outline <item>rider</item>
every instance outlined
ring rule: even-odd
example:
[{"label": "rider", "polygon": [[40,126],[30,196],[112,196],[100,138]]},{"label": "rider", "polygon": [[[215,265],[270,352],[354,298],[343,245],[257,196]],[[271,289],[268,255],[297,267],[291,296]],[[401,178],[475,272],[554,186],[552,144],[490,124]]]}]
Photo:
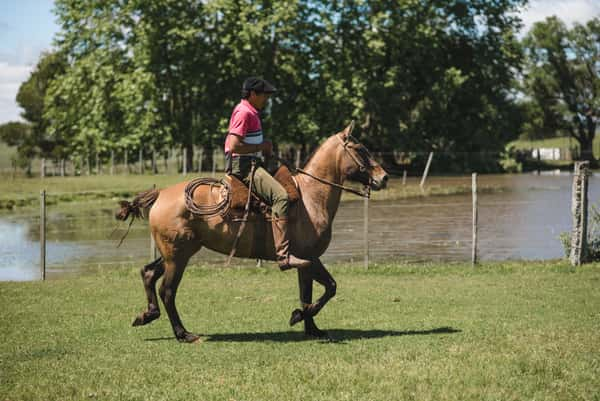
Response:
[{"label": "rider", "polygon": [[270,204],[272,209],[272,228],[275,247],[276,258],[281,270],[286,270],[292,268],[303,268],[309,266],[311,262],[292,255],[289,250],[288,221],[288,196],[286,190],[262,167],[263,161],[263,154],[268,157],[272,152],[272,143],[264,139],[259,111],[265,107],[270,96],[276,92],[276,88],[266,80],[256,77],[250,77],[244,81],[242,88],[242,98],[240,102],[234,109],[230,120],[228,134],[225,141],[225,152],[227,160],[227,173],[235,176],[249,186],[252,161],[256,163],[253,181],[253,191]]}]

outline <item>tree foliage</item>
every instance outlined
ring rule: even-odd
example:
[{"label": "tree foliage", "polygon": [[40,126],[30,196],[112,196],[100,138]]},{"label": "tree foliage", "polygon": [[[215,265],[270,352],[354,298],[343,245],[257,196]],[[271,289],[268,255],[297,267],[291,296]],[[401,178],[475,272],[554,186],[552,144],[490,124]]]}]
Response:
[{"label": "tree foliage", "polygon": [[[65,57],[68,66],[46,87],[43,116],[47,136],[64,139],[70,152],[83,156],[109,150],[160,149],[174,145],[188,148],[188,159],[192,157],[193,144],[211,148],[222,145],[231,109],[238,100],[242,82],[248,75],[261,75],[278,86],[271,115],[264,118],[265,129],[274,142],[301,144],[306,152],[352,119],[359,121],[364,140],[375,151],[403,150],[419,155],[434,150],[450,169],[461,170],[467,168],[496,169],[494,157],[516,130],[511,89],[513,73],[519,69],[521,52],[514,34],[520,23],[515,12],[526,0],[471,1],[457,0],[422,1],[418,0],[253,0],[163,0],[159,1],[127,0],[57,0],[55,9],[61,29],[56,38],[57,52]],[[485,153],[489,162],[472,156]]]},{"label": "tree foliage", "polygon": [[600,115],[600,18],[591,19],[586,25],[576,24],[571,30],[556,17],[549,17],[545,21],[536,23],[524,41],[528,63],[526,77],[524,83],[526,93],[532,101],[537,112],[537,129],[547,134],[555,132],[565,133],[576,139],[580,144],[582,158],[595,164],[592,148],[597,122]]}]

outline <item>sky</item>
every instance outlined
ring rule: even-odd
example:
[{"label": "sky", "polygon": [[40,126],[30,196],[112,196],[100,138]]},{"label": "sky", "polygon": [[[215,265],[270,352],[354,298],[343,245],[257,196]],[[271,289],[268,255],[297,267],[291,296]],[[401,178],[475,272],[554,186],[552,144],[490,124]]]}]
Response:
[{"label": "sky", "polygon": [[[53,37],[58,30],[56,18],[52,12],[53,0],[0,0],[0,124],[10,121],[20,120],[21,110],[16,103],[15,98],[21,83],[27,79],[39,57],[40,53],[51,48]],[[596,16],[600,16],[600,0],[532,0],[529,5],[521,14],[526,30],[531,27],[534,22],[542,20],[551,15],[556,15],[569,25],[575,22],[583,23]]]}]

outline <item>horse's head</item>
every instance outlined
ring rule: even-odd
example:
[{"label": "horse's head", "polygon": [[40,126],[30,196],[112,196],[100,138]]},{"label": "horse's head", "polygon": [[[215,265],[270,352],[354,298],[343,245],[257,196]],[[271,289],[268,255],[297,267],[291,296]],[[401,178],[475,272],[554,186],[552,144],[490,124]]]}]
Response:
[{"label": "horse's head", "polygon": [[384,169],[373,158],[365,146],[360,143],[351,135],[354,127],[354,121],[341,132],[336,134],[342,143],[344,148],[344,154],[341,168],[344,175],[348,180],[358,182],[370,187],[373,190],[379,190],[386,187],[388,179],[388,175]]}]

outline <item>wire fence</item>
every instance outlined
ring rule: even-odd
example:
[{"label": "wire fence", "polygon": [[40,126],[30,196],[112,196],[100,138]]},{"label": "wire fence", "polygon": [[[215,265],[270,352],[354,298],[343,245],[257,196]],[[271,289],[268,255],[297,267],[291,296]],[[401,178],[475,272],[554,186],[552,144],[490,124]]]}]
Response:
[{"label": "wire fence", "polygon": [[[27,167],[17,165],[14,160],[9,168],[3,163],[0,172],[16,175],[26,172],[36,176],[122,175],[139,174],[185,174],[193,172],[210,172],[214,175],[225,170],[226,161],[223,149],[218,146],[206,149],[200,146],[193,146],[188,153],[188,148],[174,148],[158,150],[143,147],[126,151],[120,150],[61,158],[33,158]],[[574,148],[545,148],[535,147],[527,150],[519,150],[515,158],[526,158],[539,161],[570,162],[579,156]],[[377,161],[392,160],[398,165],[408,167],[414,159],[425,160],[433,152],[420,150],[372,151]],[[449,159],[458,157],[490,162],[500,157],[500,151],[454,151],[435,150],[434,166],[437,159]],[[290,165],[301,166],[309,155],[296,146],[284,146],[277,152],[280,159],[286,160]]]},{"label": "wire fence", "polygon": [[[333,236],[329,247],[321,259],[326,263],[349,262],[369,264],[392,260],[413,261],[455,261],[468,262],[472,260],[473,244],[477,244],[478,259],[485,260],[527,259],[547,259],[564,257],[559,234],[571,230],[570,194],[571,176],[555,177],[538,187],[541,177],[530,176],[520,190],[479,194],[477,236],[473,236],[473,201],[470,193],[436,197],[378,201],[371,201],[366,205],[361,201],[342,201],[333,224]],[[114,200],[103,200],[94,208],[69,209],[60,204],[48,206],[45,220],[46,258],[48,273],[61,274],[92,268],[141,266],[151,260],[153,251],[146,221],[139,221],[131,227],[129,234],[123,245],[117,248],[119,240],[127,228],[123,222],[116,231],[117,223],[111,218]],[[5,265],[16,265],[35,270],[28,275],[34,279],[40,262],[41,217],[38,213],[19,213],[0,215],[0,280]],[[204,249],[193,257],[190,264],[222,265],[227,258],[223,255]],[[600,199],[600,186],[596,185],[596,178],[590,177],[590,199]],[[237,260],[238,265],[256,265],[256,260]]]}]

